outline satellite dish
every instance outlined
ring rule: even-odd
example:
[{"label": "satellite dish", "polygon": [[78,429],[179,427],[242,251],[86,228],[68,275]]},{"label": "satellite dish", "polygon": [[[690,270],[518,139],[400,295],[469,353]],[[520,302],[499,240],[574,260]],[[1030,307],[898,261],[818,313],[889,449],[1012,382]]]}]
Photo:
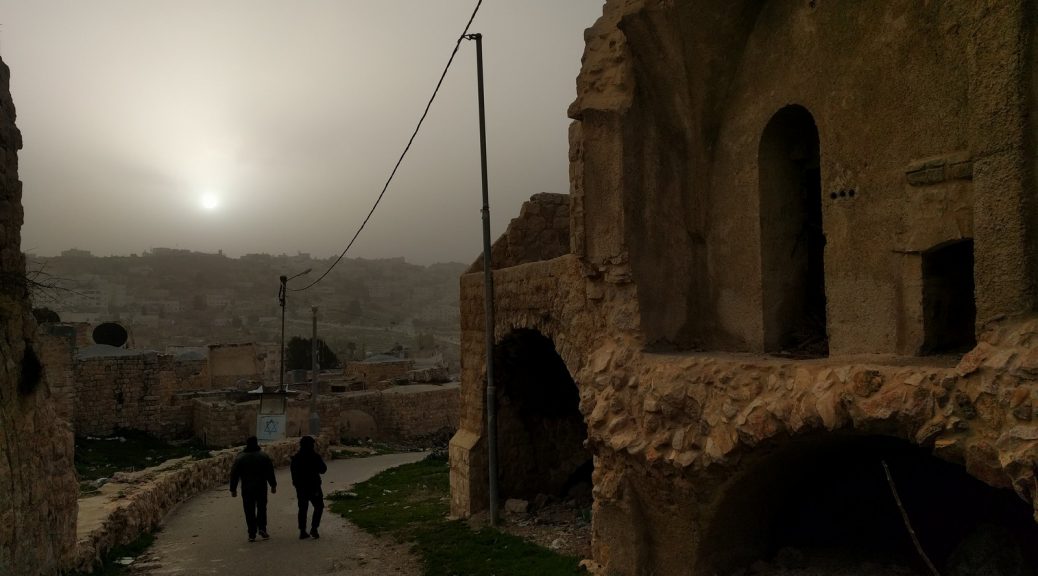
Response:
[{"label": "satellite dish", "polygon": [[92,336],[95,343],[119,347],[123,347],[126,343],[128,339],[128,333],[126,329],[118,323],[112,322],[105,322],[94,328]]}]

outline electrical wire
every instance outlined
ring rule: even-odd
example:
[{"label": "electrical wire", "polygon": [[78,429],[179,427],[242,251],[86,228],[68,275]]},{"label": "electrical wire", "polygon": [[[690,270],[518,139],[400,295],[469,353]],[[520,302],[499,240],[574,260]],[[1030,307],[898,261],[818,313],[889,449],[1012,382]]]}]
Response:
[{"label": "electrical wire", "polygon": [[376,210],[387,191],[389,186],[408,152],[427,116],[460,47],[461,42],[468,35],[468,31],[482,4],[482,0],[477,0],[476,5],[462,33],[458,38],[446,65],[424,110],[415,128],[392,170],[375,202],[365,218],[345,248],[336,259],[321,276],[303,288],[289,290],[296,292],[304,291],[321,282],[344,257],[350,249]]}]

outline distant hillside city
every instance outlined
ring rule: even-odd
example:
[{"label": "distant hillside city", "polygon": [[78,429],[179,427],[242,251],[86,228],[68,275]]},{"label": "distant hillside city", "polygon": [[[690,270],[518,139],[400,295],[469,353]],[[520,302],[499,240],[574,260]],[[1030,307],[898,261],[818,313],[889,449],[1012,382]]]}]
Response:
[{"label": "distant hillside city", "polygon": [[63,322],[118,322],[129,330],[131,347],[160,350],[220,343],[255,342],[278,342],[281,334],[281,311],[278,304],[279,276],[312,271],[290,281],[286,309],[286,340],[293,336],[310,337],[312,328],[312,306],[318,306],[318,334],[342,360],[359,359],[374,354],[403,349],[442,354],[449,365],[456,365],[459,329],[458,279],[468,266],[460,263],[441,263],[423,266],[408,263],[402,258],[380,259],[344,259],[317,285],[299,292],[322,274],[335,259],[313,259],[309,254],[285,255],[250,254],[234,259],[220,253],[203,253],[180,249],[154,248],[139,255],[98,257],[85,250],[68,249],[56,257],[27,256],[34,308],[54,310]]}]

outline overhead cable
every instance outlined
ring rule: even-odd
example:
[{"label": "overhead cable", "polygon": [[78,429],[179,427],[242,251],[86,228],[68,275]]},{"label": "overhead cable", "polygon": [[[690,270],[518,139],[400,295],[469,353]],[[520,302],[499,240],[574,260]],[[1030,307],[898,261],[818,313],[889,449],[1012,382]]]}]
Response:
[{"label": "overhead cable", "polygon": [[321,282],[344,257],[350,249],[376,210],[384,196],[397,171],[408,152],[427,116],[459,49],[461,42],[465,37],[481,6],[483,0],[478,0],[470,17],[456,43],[436,85],[415,128],[392,170],[376,200],[365,218],[345,248],[327,270],[311,283],[301,288],[289,290],[293,291],[304,291]]}]

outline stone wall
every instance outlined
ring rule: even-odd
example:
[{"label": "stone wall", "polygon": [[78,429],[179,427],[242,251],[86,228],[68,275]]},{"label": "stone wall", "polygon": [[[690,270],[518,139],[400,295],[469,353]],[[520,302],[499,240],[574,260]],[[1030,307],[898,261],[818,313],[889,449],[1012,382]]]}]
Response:
[{"label": "stone wall", "polygon": [[246,389],[251,387],[240,383],[244,382],[264,381],[265,369],[265,361],[261,357],[260,351],[256,345],[251,343],[243,344],[218,344],[210,345],[208,349],[209,380],[208,388],[213,389],[239,388]]},{"label": "stone wall", "polygon": [[[569,196],[565,194],[549,193],[537,193],[522,205],[519,216],[511,220],[505,232],[491,246],[492,269],[496,269],[509,267],[528,262],[547,260],[569,253],[570,249],[569,212]],[[483,270],[483,258],[481,254],[466,272],[470,273]]]},{"label": "stone wall", "polygon": [[165,439],[183,438],[191,436],[191,403],[177,393],[207,389],[206,360],[178,360],[176,356],[148,352],[129,355],[80,358],[75,363],[74,429],[77,435],[108,435],[120,428],[145,431]]},{"label": "stone wall", "polygon": [[[368,438],[401,442],[425,439],[436,434],[456,430],[459,418],[459,388],[457,384],[441,385],[400,386],[382,391],[366,391],[319,397],[318,408],[323,435],[336,438]],[[212,446],[225,446],[241,443],[244,438],[254,434],[260,401],[239,402],[217,399],[196,398],[193,404],[193,434]],[[297,398],[288,401],[287,433],[294,436],[309,430],[309,398]]]},{"label": "stone wall", "polygon": [[[142,534],[157,528],[162,520],[175,506],[199,493],[229,481],[230,468],[241,448],[232,448],[214,453],[211,458],[196,460],[185,458],[168,461],[159,466],[132,473],[118,473],[101,488],[101,494],[80,500],[80,505],[89,520],[80,525],[75,553],[70,563],[72,569],[88,572],[98,566],[104,555],[114,547],[132,542]],[[262,445],[263,450],[270,455],[278,467],[287,466],[290,458],[298,449],[298,438]],[[323,452],[327,447],[327,440],[319,436],[317,449]]]},{"label": "stone wall", "polygon": [[94,326],[86,322],[62,322],[57,326],[64,326],[74,331],[74,348],[83,348],[95,344],[92,334]]},{"label": "stone wall", "polygon": [[36,326],[31,314],[24,257],[20,249],[20,230],[23,220],[22,185],[18,177],[18,151],[22,146],[21,134],[15,125],[15,110],[9,90],[10,72],[6,65],[0,61],[0,319],[0,481],[0,574],[56,574],[71,555],[75,539],[77,485],[73,468],[73,438],[70,426],[57,415],[50,386],[62,382],[64,375],[60,367],[51,371],[41,363],[40,357],[48,355],[49,349],[41,350],[35,334]]},{"label": "stone wall", "polygon": [[347,379],[359,379],[365,382],[370,388],[379,383],[405,377],[409,371],[414,369],[414,361],[409,359],[401,360],[348,362],[344,372]]},{"label": "stone wall", "polygon": [[46,368],[45,376],[52,395],[53,406],[57,414],[63,421],[72,423],[74,415],[74,390],[75,380],[73,351],[76,333],[72,327],[52,324],[45,324],[40,326],[38,333],[40,360]]},{"label": "stone wall", "polygon": [[448,384],[440,386],[421,386],[422,391],[414,392],[405,391],[410,386],[400,386],[383,391],[375,412],[375,420],[378,426],[376,438],[400,441],[419,440],[442,433],[452,434],[457,430],[459,418],[459,386],[455,384]]}]

